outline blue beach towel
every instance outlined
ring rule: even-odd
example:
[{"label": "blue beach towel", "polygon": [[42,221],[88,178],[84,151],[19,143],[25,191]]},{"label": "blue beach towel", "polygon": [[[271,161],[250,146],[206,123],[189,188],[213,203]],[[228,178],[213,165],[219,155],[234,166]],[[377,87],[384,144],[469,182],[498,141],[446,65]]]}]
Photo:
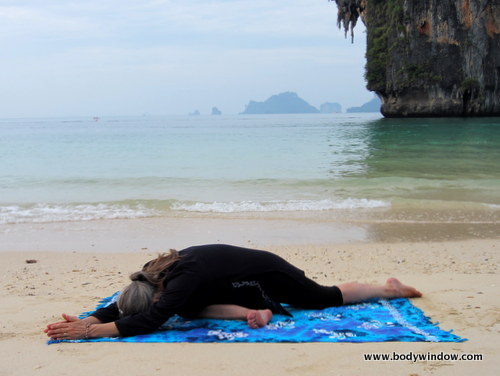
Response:
[{"label": "blue beach towel", "polygon": [[[146,343],[161,342],[172,343],[187,342],[196,343],[271,342],[275,343],[284,342],[381,342],[393,341],[414,342],[462,342],[467,340],[449,332],[442,330],[407,299],[396,299],[390,300],[380,299],[363,303],[319,310],[305,310],[286,307],[294,317],[275,315],[268,325],[259,329],[250,329],[245,321],[205,319],[188,320],[177,316],[171,318],[157,331],[150,334],[127,337],[102,338],[86,340],[75,340],[49,341],[49,343],[68,342],[133,342]],[[96,309],[107,305],[115,301],[119,293],[102,300]],[[80,318],[88,316],[91,312],[85,312]]]}]

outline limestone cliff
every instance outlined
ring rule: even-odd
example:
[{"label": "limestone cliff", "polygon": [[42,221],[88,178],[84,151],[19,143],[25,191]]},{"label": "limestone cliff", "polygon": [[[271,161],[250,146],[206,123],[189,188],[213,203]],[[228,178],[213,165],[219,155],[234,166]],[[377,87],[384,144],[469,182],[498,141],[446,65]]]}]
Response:
[{"label": "limestone cliff", "polygon": [[366,72],[367,88],[377,93],[382,101],[381,112],[388,117],[423,116],[500,116],[500,0],[336,0],[338,8],[338,24],[351,33],[359,17],[365,23],[367,30]]}]

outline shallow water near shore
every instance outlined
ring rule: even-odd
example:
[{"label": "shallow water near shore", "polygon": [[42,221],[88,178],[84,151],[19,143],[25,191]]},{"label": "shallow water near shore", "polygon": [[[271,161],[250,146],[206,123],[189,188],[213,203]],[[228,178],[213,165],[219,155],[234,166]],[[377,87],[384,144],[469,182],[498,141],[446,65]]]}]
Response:
[{"label": "shallow water near shore", "polygon": [[497,223],[500,211],[500,124],[499,118],[455,119],[384,119],[378,114],[317,114],[311,115],[289,115],[157,116],[100,118],[8,119],[0,119],[0,223],[4,224],[158,217],[194,213],[281,213],[285,215],[325,215],[332,219],[391,221],[420,221]]}]

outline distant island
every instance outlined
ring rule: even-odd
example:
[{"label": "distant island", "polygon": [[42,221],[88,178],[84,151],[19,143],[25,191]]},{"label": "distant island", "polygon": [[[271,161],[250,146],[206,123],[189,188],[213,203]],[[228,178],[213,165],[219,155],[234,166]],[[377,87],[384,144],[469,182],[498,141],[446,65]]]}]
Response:
[{"label": "distant island", "polygon": [[211,114],[212,115],[220,115],[223,113],[216,107],[212,107]]},{"label": "distant island", "polygon": [[333,103],[327,102],[320,105],[320,112],[323,113],[341,113],[342,111],[342,106],[338,103]]},{"label": "distant island", "polygon": [[287,114],[310,113],[319,113],[320,111],[316,108],[312,106],[302,99],[294,92],[285,92],[280,94],[274,95],[263,102],[250,101],[246,106],[245,111],[241,114]]},{"label": "distant island", "polygon": [[374,97],[372,100],[358,107],[352,107],[348,108],[346,112],[349,113],[365,113],[380,112],[381,102],[381,101],[378,97]]}]

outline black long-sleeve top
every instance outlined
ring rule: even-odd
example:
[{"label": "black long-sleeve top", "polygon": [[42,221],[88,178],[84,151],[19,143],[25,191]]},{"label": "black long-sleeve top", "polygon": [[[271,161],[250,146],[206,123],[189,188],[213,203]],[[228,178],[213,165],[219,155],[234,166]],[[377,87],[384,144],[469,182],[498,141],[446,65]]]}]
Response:
[{"label": "black long-sleeve top", "polygon": [[[166,270],[165,287],[158,302],[152,304],[148,310],[131,316],[120,318],[116,302],[91,314],[102,322],[109,322],[114,321],[121,336],[129,336],[147,333],[156,330],[169,318],[175,314],[193,317],[205,307],[211,304],[237,304],[252,308],[262,308],[266,306],[266,301],[263,306],[258,302],[267,297],[258,284],[259,276],[275,272],[284,273],[294,278],[304,278],[304,273],[278,256],[269,252],[219,244],[195,246],[180,251],[181,258]],[[278,303],[268,300],[267,308],[281,308]],[[251,292],[242,294],[242,289],[236,288],[247,285],[254,288],[247,289]]]}]

